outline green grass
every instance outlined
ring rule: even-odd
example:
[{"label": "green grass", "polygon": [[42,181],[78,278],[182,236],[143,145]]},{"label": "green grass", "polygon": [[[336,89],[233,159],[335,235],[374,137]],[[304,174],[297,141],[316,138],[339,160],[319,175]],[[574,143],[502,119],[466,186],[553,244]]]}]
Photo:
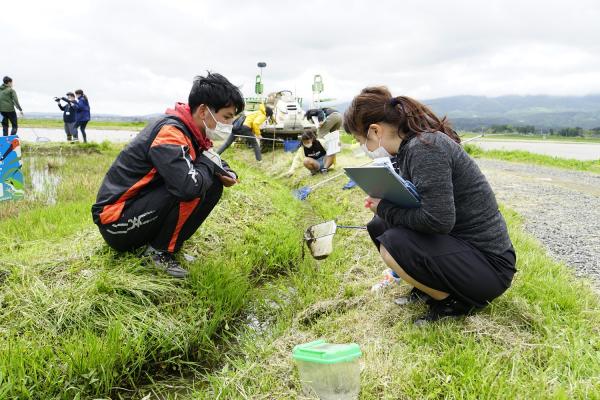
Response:
[{"label": "green grass", "polygon": [[304,209],[294,205],[288,187],[269,184],[261,174],[242,164],[232,163],[245,181],[234,190],[227,190],[222,201],[197,234],[186,245],[186,251],[197,256],[199,261],[188,264],[192,276],[183,283],[144,266],[136,254],[118,254],[107,247],[91,222],[90,208],[101,180],[119,148],[103,145],[78,148],[52,145],[24,147],[26,182],[29,190],[32,174],[27,166],[34,160],[35,167],[61,176],[56,204],[48,206],[44,195],[30,196],[22,202],[4,203],[0,209],[0,364],[0,398],[86,398],[124,395],[140,384],[166,376],[180,376],[195,368],[204,369],[220,364],[219,347],[231,334],[228,329],[239,319],[256,286],[298,267],[301,255],[297,227]]},{"label": "green grass", "polygon": [[[384,266],[365,232],[339,230],[335,240],[335,251],[329,258],[283,279],[270,282],[264,289],[266,298],[255,299],[258,320],[271,322],[265,333],[245,328],[240,331],[238,348],[232,348],[221,371],[204,376],[205,387],[199,388],[188,398],[298,398],[300,383],[291,358],[293,345],[321,338],[334,342],[357,342],[364,351],[361,399],[463,398],[582,399],[600,398],[600,315],[598,298],[586,282],[576,279],[568,268],[551,260],[536,241],[523,232],[519,216],[512,211],[503,209],[518,256],[518,272],[511,288],[484,311],[462,320],[436,324],[423,328],[414,327],[410,321],[425,310],[422,306],[397,307],[391,300],[410,289],[404,285],[381,298],[373,297],[369,292],[370,285],[375,282]],[[341,192],[339,188],[346,181],[342,178],[327,188],[316,189],[308,198],[317,218],[323,220],[336,217],[339,223],[364,224],[372,214],[361,207],[363,195],[359,190]],[[295,287],[293,300],[289,299],[289,286]],[[303,178],[298,185],[314,179]]]},{"label": "green grass", "polygon": [[[477,140],[484,140],[488,139],[490,140],[531,141],[556,142],[565,142],[588,143],[600,143],[600,137],[592,137],[588,136],[584,137],[570,137],[555,135],[548,135],[544,137],[538,134],[534,135],[514,134],[494,134],[486,133],[484,137]],[[459,132],[460,137],[464,140],[481,135],[481,132]]]},{"label": "green grass", "polygon": [[[146,125],[147,121],[134,122],[118,121],[108,121],[96,120],[92,119],[87,125],[87,129],[123,130],[135,130],[133,131],[141,130]],[[19,126],[29,128],[46,128],[63,129],[65,123],[60,119],[30,119],[26,118],[24,119],[19,119]]]},{"label": "green grass", "polygon": [[483,150],[478,146],[467,142],[464,146],[465,150],[474,158],[489,158],[515,162],[525,163],[574,170],[586,171],[596,173],[600,173],[600,159],[587,161],[572,159],[568,159],[532,153],[526,151],[514,150]]},{"label": "green grass", "polygon": [[[120,148],[106,144],[83,146],[37,145],[24,148],[25,162],[61,176],[55,206],[41,193],[17,203],[3,203],[0,211],[0,398],[148,398],[299,399],[300,383],[290,356],[294,345],[321,337],[334,342],[358,342],[364,350],[361,399],[402,398],[599,398],[600,388],[600,303],[587,284],[574,278],[568,268],[549,259],[539,245],[522,231],[519,215],[504,209],[518,257],[518,273],[510,290],[482,312],[463,320],[416,328],[410,323],[424,308],[394,306],[392,299],[409,289],[404,285],[377,299],[368,291],[384,267],[365,231],[338,231],[332,256],[320,262],[302,257],[300,237],[308,225],[332,218],[343,224],[364,224],[372,214],[361,206],[364,195],[357,189],[342,192],[343,177],[313,192],[306,203],[293,199],[290,189],[318,182],[325,177],[310,177],[301,169],[289,180],[270,178],[285,171],[292,154],[266,155],[259,171],[246,148],[229,150],[224,156],[242,176],[242,184],[225,191],[225,197],[183,250],[196,256],[199,261],[187,265],[192,276],[182,283],[144,266],[135,254],[117,254],[105,245],[91,222],[90,207],[102,177]],[[356,162],[347,149],[338,159],[338,166]],[[25,168],[27,186],[32,172]]]}]

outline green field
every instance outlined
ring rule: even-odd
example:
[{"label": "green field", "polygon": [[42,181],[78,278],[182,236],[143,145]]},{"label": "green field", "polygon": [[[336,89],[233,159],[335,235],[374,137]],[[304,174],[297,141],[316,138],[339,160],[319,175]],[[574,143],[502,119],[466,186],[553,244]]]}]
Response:
[{"label": "green field", "polygon": [[[410,322],[423,311],[422,306],[398,307],[391,300],[409,289],[403,285],[382,297],[373,297],[368,290],[384,268],[365,231],[340,231],[335,239],[335,252],[324,261],[315,261],[301,251],[302,232],[311,224],[333,218],[343,224],[365,224],[371,214],[361,206],[364,195],[357,189],[342,192],[343,177],[313,192],[305,203],[294,199],[290,190],[325,179],[300,170],[289,180],[274,178],[287,170],[291,154],[267,154],[259,169],[249,149],[230,149],[224,156],[241,176],[241,185],[226,190],[223,200],[183,250],[198,257],[195,263],[186,263],[192,275],[182,283],[147,267],[135,254],[118,254],[106,247],[91,220],[90,208],[101,180],[119,149],[116,145],[41,145],[24,147],[26,184],[31,193],[25,201],[1,204],[0,215],[0,398],[39,399],[64,398],[299,399],[301,386],[290,356],[292,346],[321,337],[333,342],[358,342],[364,352],[361,399],[463,398],[594,399],[600,392],[600,303],[586,282],[574,278],[569,269],[549,259],[539,245],[522,231],[520,217],[511,210],[503,209],[518,256],[518,273],[511,289],[484,311],[465,319],[418,328]],[[55,192],[49,179],[46,189],[33,192],[30,182],[41,173],[60,178]],[[339,158],[339,165],[355,163],[347,149]]]},{"label": "green field", "polygon": [[[555,135],[546,135],[545,137],[541,135],[508,134],[484,134],[484,136],[478,140],[504,140],[517,141],[521,140],[528,141],[561,142],[588,143],[600,143],[600,137],[570,137]],[[472,138],[481,135],[481,132],[459,132],[459,136],[464,140]]]},{"label": "green field", "polygon": [[[87,124],[87,129],[125,130],[132,130],[137,131],[143,128],[148,123],[143,121],[137,122],[113,121],[92,120]],[[63,129],[64,125],[63,120],[41,119],[19,119],[19,126],[29,128],[44,128]]]},{"label": "green field", "polygon": [[464,148],[473,158],[486,158],[497,159],[506,161],[515,162],[545,166],[566,169],[583,171],[595,173],[600,173],[600,159],[587,161],[572,159],[568,159],[533,153],[525,151],[515,150],[483,150],[475,144],[469,143],[465,143]]}]

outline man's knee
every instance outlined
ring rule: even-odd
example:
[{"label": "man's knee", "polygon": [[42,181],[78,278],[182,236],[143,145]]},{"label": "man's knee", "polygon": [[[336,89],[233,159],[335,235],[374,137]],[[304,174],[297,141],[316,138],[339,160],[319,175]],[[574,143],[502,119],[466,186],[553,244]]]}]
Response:
[{"label": "man's knee", "polygon": [[213,206],[216,205],[222,196],[223,192],[223,186],[221,182],[217,180],[211,185],[211,186],[206,193],[204,200],[204,203],[209,204]]}]

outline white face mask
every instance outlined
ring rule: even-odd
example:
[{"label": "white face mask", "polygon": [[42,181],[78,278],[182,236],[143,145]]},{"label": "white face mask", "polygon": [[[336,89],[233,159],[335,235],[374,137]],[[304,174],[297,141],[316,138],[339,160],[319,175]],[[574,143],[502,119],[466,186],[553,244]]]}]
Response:
[{"label": "white face mask", "polygon": [[[381,145],[381,137],[379,140],[379,147],[373,151],[369,150],[366,145],[366,140],[361,146],[362,149],[369,158],[374,159],[384,157],[392,157],[390,153],[383,147]],[[369,132],[367,132],[367,137],[368,139]]]},{"label": "white face mask", "polygon": [[207,126],[206,122],[204,122],[205,126],[206,134],[209,139],[225,139],[232,132],[233,124],[226,124],[219,121],[216,118],[209,108],[207,108],[210,114],[216,123],[216,128],[212,129]]}]

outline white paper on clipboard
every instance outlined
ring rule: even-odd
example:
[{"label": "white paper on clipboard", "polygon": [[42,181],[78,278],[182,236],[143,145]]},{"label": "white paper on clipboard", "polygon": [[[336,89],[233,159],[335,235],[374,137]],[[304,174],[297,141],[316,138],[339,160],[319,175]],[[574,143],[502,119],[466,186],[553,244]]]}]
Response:
[{"label": "white paper on clipboard", "polygon": [[340,135],[340,131],[333,131],[324,136],[325,144],[325,148],[328,156],[336,154],[340,152],[341,150]]},{"label": "white paper on clipboard", "polygon": [[211,149],[203,151],[203,155],[204,155],[212,161],[215,165],[215,170],[218,174],[228,176],[234,179],[237,179],[237,176],[231,172],[224,169],[220,156],[211,148]]},{"label": "white paper on clipboard", "polygon": [[320,123],[317,116],[312,116],[311,121],[312,119],[313,124],[314,124],[316,129],[318,130],[320,126]]}]

